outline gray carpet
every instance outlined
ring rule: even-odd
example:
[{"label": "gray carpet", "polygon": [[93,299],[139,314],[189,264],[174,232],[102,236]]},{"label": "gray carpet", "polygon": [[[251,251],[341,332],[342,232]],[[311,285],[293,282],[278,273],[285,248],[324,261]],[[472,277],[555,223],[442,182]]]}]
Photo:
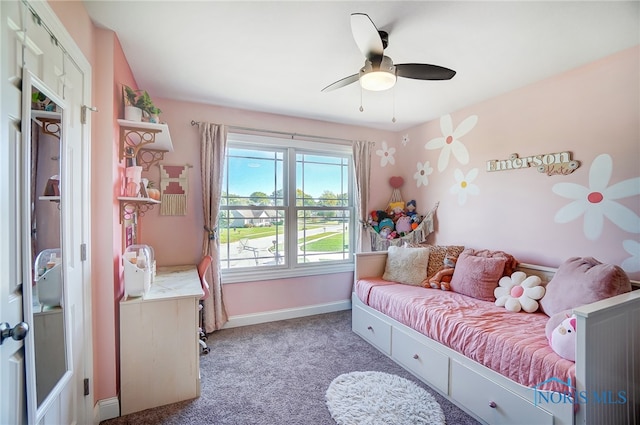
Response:
[{"label": "gray carpet", "polygon": [[223,330],[210,334],[208,342],[212,353],[200,356],[201,364],[202,390],[200,398],[144,411],[101,422],[104,425],[144,424],[295,425],[335,424],[325,404],[325,393],[332,380],[343,373],[358,371],[379,371],[397,375],[410,380],[431,393],[441,405],[448,425],[479,424],[476,421],[411,375],[351,331],[351,310],[302,318]]}]

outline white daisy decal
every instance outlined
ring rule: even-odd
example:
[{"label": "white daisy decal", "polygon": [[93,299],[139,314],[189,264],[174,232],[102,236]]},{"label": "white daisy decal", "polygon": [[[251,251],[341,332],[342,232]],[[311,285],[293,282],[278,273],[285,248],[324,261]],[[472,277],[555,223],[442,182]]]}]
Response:
[{"label": "white daisy decal", "polygon": [[382,148],[376,151],[376,154],[381,157],[380,163],[381,167],[385,167],[388,164],[394,165],[395,163],[394,154],[396,150],[394,147],[388,147],[387,142],[383,140],[382,144]]},{"label": "white daisy decal", "polygon": [[450,189],[451,194],[457,194],[458,198],[458,204],[461,206],[466,203],[468,195],[478,195],[480,191],[478,185],[471,183],[478,175],[478,168],[472,168],[465,177],[464,173],[459,169],[455,169],[454,176],[456,182]]},{"label": "white daisy decal", "polygon": [[431,140],[425,145],[425,149],[433,150],[437,149],[441,149],[440,155],[438,161],[438,170],[441,172],[447,168],[451,154],[462,164],[467,164],[469,161],[469,156],[467,148],[459,139],[469,132],[476,124],[479,118],[475,115],[470,116],[463,120],[455,130],[453,128],[452,119],[450,115],[441,116],[440,125],[443,136]]},{"label": "white daisy decal", "polygon": [[405,146],[407,145],[409,141],[410,141],[409,136],[408,134],[405,134],[402,139],[402,145]]},{"label": "white daisy decal", "polygon": [[640,271],[640,242],[633,240],[623,240],[623,248],[632,256],[622,261],[621,267],[627,272],[636,272]]},{"label": "white daisy decal", "polygon": [[430,161],[425,161],[424,165],[420,162],[417,163],[417,170],[414,176],[414,180],[415,178],[418,188],[422,185],[427,186],[428,184],[428,176],[433,173],[433,169],[430,165]]},{"label": "white daisy decal", "polygon": [[640,233],[640,217],[630,209],[614,200],[640,195],[640,177],[624,180],[608,187],[613,168],[611,155],[601,153],[592,163],[589,172],[589,186],[585,187],[578,184],[565,182],[554,185],[551,190],[558,195],[573,200],[573,201],[560,209],[555,215],[554,220],[558,223],[566,223],[574,220],[584,214],[584,222],[583,227],[585,236],[590,240],[597,240],[603,231],[604,217],[606,217],[623,230],[632,233]]}]

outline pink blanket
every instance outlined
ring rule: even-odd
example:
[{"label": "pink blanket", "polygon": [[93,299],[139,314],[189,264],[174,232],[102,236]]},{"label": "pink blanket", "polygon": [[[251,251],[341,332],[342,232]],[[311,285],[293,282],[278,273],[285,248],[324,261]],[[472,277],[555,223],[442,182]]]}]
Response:
[{"label": "pink blanket", "polygon": [[549,317],[542,313],[513,313],[491,303],[456,293],[388,282],[378,278],[368,278],[356,282],[355,293],[365,304],[406,325],[440,343],[527,387],[564,392],[568,389],[554,380],[541,386],[539,384],[554,377],[566,382],[569,377],[575,383],[575,363],[558,356],[548,344],[545,334],[545,325]]}]

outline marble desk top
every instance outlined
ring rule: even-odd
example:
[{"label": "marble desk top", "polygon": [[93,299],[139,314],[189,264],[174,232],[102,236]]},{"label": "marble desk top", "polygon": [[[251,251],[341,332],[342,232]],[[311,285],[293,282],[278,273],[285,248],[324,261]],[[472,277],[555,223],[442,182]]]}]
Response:
[{"label": "marble desk top", "polygon": [[199,299],[204,295],[198,273],[195,265],[180,265],[182,266],[159,267],[148,292],[141,297],[134,298],[130,297],[124,302],[138,302],[169,299],[184,298],[194,297]]}]

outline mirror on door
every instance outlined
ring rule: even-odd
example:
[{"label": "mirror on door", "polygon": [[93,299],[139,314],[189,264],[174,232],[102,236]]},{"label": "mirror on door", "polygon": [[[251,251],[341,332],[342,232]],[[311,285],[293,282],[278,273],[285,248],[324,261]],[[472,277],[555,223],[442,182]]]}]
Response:
[{"label": "mirror on door", "polygon": [[62,244],[62,215],[65,211],[65,199],[63,175],[64,153],[63,102],[39,80],[26,70],[23,82],[23,188],[22,193],[26,202],[23,215],[25,234],[23,238],[25,264],[23,268],[25,274],[23,291],[25,319],[32,327],[26,342],[27,381],[27,400],[31,413],[42,407],[47,400],[55,397],[55,388],[64,379],[68,379],[68,353],[66,333],[68,312],[65,308],[64,263],[65,254]]}]

